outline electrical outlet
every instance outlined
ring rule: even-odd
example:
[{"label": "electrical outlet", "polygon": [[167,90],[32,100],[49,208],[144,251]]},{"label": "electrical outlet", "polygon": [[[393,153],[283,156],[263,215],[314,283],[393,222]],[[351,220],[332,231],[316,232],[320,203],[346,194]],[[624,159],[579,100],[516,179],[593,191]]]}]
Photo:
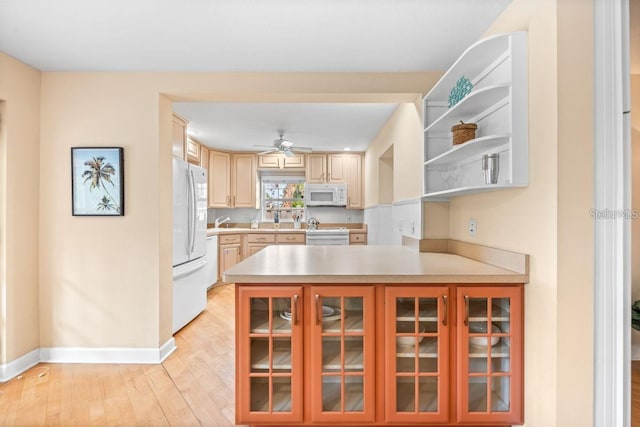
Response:
[{"label": "electrical outlet", "polygon": [[478,235],[477,234],[477,224],[476,219],[471,218],[470,220],[469,218],[468,229],[469,235],[474,236]]}]

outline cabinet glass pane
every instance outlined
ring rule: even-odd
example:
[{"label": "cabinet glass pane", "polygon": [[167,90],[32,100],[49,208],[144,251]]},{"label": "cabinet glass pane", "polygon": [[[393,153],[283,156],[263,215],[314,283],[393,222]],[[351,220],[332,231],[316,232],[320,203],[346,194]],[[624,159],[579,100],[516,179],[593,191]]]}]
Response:
[{"label": "cabinet glass pane", "polygon": [[345,412],[362,412],[364,409],[364,378],[361,376],[347,376],[345,379]]},{"label": "cabinet glass pane", "polygon": [[491,364],[491,371],[501,373],[508,373],[511,371],[510,364],[510,343],[511,341],[510,337],[501,337],[500,342],[494,346],[493,345],[491,356],[492,357]]},{"label": "cabinet glass pane", "polygon": [[438,302],[436,298],[419,298],[418,306],[419,304],[419,332],[424,333],[438,333]]},{"label": "cabinet glass pane", "polygon": [[341,321],[343,317],[341,298],[337,297],[320,297],[321,304],[321,308],[316,305],[315,310],[321,310],[321,313],[316,313],[322,320],[322,332],[339,333],[342,331],[342,325]]},{"label": "cabinet glass pane", "polygon": [[469,412],[487,412],[487,377],[472,377],[469,384],[468,407]]},{"label": "cabinet glass pane", "polygon": [[277,338],[273,339],[273,345],[271,357],[269,353],[269,338],[251,338],[251,373],[269,372],[269,368],[276,372],[291,372],[291,338]]},{"label": "cabinet glass pane", "polygon": [[364,364],[364,337],[347,337],[344,342],[345,354],[344,358],[345,360],[345,365],[344,367],[346,372],[363,372]]},{"label": "cabinet glass pane", "polygon": [[341,399],[342,401],[341,388],[342,384],[340,376],[323,376],[322,381],[322,407],[324,412],[334,412],[341,411]]},{"label": "cabinet glass pane", "polygon": [[252,377],[250,383],[250,397],[251,395],[250,404],[250,411],[269,412],[269,377]]},{"label": "cabinet glass pane", "polygon": [[344,313],[343,315],[345,323],[345,332],[352,333],[363,333],[363,297],[345,297],[343,308]]},{"label": "cabinet glass pane", "polygon": [[421,355],[419,359],[419,367],[418,372],[423,373],[438,373],[438,363],[437,354],[432,356],[428,355],[424,357]]},{"label": "cabinet glass pane", "polygon": [[342,341],[340,337],[326,336],[322,338],[323,372],[341,371],[341,359]]},{"label": "cabinet glass pane", "polygon": [[485,355],[484,357],[474,357],[470,358],[468,365],[469,369],[469,373],[487,373],[488,364],[488,360]]},{"label": "cabinet glass pane", "polygon": [[504,376],[494,377],[491,380],[491,388],[492,392],[491,407],[492,412],[508,412],[510,408],[509,400],[510,392],[510,377]]},{"label": "cabinet glass pane", "polygon": [[415,377],[397,377],[396,384],[397,389],[396,398],[396,408],[397,412],[415,412],[416,405],[415,398]]},{"label": "cabinet glass pane", "polygon": [[[322,383],[322,402],[323,412],[362,412],[364,409],[364,380],[363,376],[323,376]],[[344,384],[344,399],[342,388]]]},{"label": "cabinet glass pane", "polygon": [[[364,348],[363,337],[346,337],[346,338],[330,336],[326,336],[322,338],[323,372],[339,372],[342,370],[349,372],[363,372],[364,356],[363,358]],[[344,365],[342,362],[344,348]]]},{"label": "cabinet glass pane", "polygon": [[[291,302],[289,298],[250,298],[251,316],[251,333],[256,334],[268,334],[270,330],[274,333],[291,333]],[[270,327],[270,320],[273,322]],[[271,309],[269,305],[271,299]]]},{"label": "cabinet glass pane", "polygon": [[419,412],[436,412],[438,409],[438,381],[437,377],[427,376],[421,376],[419,379]]},{"label": "cabinet glass pane", "polygon": [[[434,412],[438,411],[438,381],[437,377],[431,376],[422,376],[418,377],[397,377],[396,386],[397,386],[396,405],[397,412],[407,412],[411,413],[420,412]],[[418,381],[417,400],[416,404],[416,379]]]},{"label": "cabinet glass pane", "polygon": [[469,298],[469,320],[471,321],[482,320],[486,320],[488,315],[488,302],[487,298]]},{"label": "cabinet glass pane", "polygon": [[511,310],[510,305],[510,298],[493,298],[492,301],[492,322],[495,328],[498,328],[498,333],[510,333],[510,314]]},{"label": "cabinet glass pane", "polygon": [[273,382],[272,387],[272,392],[273,412],[290,412],[291,410],[292,399],[291,386],[291,377],[277,377],[272,379]]}]

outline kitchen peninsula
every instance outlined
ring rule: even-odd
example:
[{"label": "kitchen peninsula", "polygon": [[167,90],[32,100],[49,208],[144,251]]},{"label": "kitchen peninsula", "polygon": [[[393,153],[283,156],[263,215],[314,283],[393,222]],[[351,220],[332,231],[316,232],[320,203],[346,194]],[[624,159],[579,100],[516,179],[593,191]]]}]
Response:
[{"label": "kitchen peninsula", "polygon": [[[421,252],[402,246],[270,246],[224,272],[225,280],[236,284],[236,422],[241,424],[346,425],[400,425],[434,423],[441,425],[509,425],[522,423],[523,416],[523,286],[528,280],[528,258],[524,255],[491,249],[483,262],[470,258],[482,252],[460,242],[449,241],[449,253]],[[511,269],[504,268],[500,253],[505,255]]]}]

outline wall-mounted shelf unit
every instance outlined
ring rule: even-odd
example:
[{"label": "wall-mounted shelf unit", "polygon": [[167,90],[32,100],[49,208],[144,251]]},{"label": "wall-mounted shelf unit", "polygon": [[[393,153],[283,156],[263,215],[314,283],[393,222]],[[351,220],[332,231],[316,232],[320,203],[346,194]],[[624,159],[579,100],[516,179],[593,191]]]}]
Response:
[{"label": "wall-mounted shelf unit", "polygon": [[[495,36],[479,41],[467,49],[423,99],[424,117],[424,200],[447,200],[452,197],[488,191],[528,186],[528,121],[527,32],[515,32]],[[461,122],[478,124],[478,128],[475,139],[453,146],[450,128]],[[485,184],[482,168],[482,155],[499,153],[499,174],[497,184]],[[455,105],[448,107],[449,93],[463,75],[473,83],[473,90]]]}]

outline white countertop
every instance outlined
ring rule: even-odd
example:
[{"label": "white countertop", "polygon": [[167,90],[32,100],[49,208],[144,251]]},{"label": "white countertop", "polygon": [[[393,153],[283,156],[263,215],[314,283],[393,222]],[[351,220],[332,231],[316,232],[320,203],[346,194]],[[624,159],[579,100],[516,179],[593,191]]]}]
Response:
[{"label": "white countertop", "polygon": [[528,275],[515,272],[453,254],[418,252],[410,248],[399,246],[376,246],[358,245],[336,246],[272,245],[223,272],[225,281],[239,283],[443,283],[528,283]]}]

